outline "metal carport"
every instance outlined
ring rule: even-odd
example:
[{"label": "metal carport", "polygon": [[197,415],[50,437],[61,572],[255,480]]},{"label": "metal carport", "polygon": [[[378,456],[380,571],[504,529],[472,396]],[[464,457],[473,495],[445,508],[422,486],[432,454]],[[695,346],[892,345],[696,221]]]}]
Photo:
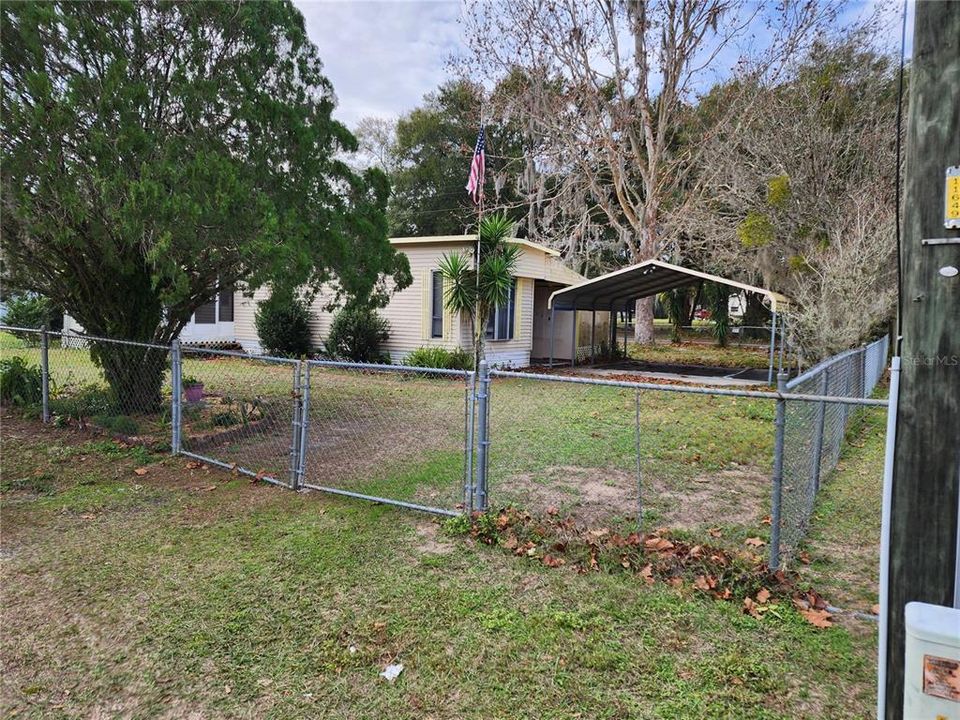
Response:
[{"label": "metal carport", "polygon": [[[772,316],[769,374],[769,381],[772,383],[775,345],[778,317],[789,307],[790,299],[780,293],[657,260],[648,260],[554,292],[549,299],[551,334],[551,365],[553,360],[555,317],[556,311],[592,311],[594,326],[596,311],[609,311],[611,315],[611,345],[616,341],[616,322],[614,313],[632,308],[637,300],[674,289],[705,281],[727,285],[743,291],[757,293],[769,299]],[[780,365],[783,361],[783,322],[781,322]],[[574,339],[573,365],[576,363],[576,343]],[[591,354],[594,343],[594,332],[591,332]],[[575,339],[577,324],[576,319],[573,324]]]}]

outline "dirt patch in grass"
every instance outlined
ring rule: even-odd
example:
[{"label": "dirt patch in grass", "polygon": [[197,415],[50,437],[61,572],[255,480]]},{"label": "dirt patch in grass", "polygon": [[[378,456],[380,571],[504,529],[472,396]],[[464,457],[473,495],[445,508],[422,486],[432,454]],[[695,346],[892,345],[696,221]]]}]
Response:
[{"label": "dirt patch in grass", "polygon": [[[585,524],[595,524],[615,517],[636,517],[638,491],[636,474],[617,468],[587,468],[572,466],[552,466],[537,474],[521,473],[500,484],[495,491],[498,497],[505,497],[534,512],[546,512],[551,506]],[[720,524],[757,525],[766,513],[768,478],[755,469],[741,468],[695,478],[682,487],[661,479],[644,477],[641,490],[644,509],[656,511],[658,524],[685,529]]]},{"label": "dirt patch in grass", "polygon": [[416,540],[412,547],[418,553],[424,555],[438,555],[449,554],[455,549],[455,545],[447,538],[440,535],[439,530],[439,525],[435,522],[429,521],[419,523],[416,527]]}]

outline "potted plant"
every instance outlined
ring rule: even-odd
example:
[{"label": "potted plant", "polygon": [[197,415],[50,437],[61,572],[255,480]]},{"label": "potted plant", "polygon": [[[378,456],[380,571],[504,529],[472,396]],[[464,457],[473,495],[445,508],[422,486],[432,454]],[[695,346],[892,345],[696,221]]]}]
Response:
[{"label": "potted plant", "polygon": [[188,403],[196,403],[202,401],[203,397],[203,391],[204,387],[203,383],[193,376],[187,376],[182,378],[182,384],[186,398]]}]

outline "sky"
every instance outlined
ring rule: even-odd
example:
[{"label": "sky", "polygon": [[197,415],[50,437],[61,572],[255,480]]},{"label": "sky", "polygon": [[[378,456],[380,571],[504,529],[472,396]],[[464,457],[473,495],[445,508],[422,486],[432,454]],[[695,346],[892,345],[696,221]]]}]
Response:
[{"label": "sky", "polygon": [[[317,46],[328,77],[333,84],[339,103],[333,115],[352,129],[363,116],[396,118],[417,106],[425,93],[432,91],[446,78],[446,60],[462,48],[461,26],[457,23],[462,10],[459,0],[293,0],[305,17],[308,35]],[[853,4],[846,17],[851,19],[869,11],[875,0],[864,0]],[[909,57],[912,32],[912,6],[916,0],[908,0],[907,52]],[[899,19],[902,6],[898,0],[891,0],[884,8]]]},{"label": "sky", "polygon": [[436,88],[446,77],[445,61],[460,47],[460,2],[437,0],[376,0],[295,0],[295,4],[305,17],[308,35],[317,46],[328,77],[333,84],[339,103],[333,116],[352,128],[360,118],[370,115],[395,118],[417,106],[424,94]]}]

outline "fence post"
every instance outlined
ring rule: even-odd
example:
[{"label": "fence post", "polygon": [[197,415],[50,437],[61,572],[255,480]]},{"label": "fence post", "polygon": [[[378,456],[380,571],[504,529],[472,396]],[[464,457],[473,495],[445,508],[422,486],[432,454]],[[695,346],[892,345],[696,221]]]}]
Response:
[{"label": "fence post", "polygon": [[[826,405],[825,401],[820,401],[818,404],[816,428],[815,433],[813,455],[812,459],[813,463],[811,470],[811,485],[813,489],[814,498],[820,489],[821,461],[823,442],[823,437],[825,426],[825,409]],[[821,380],[819,394],[823,396],[828,396],[830,367],[828,366],[821,375]]]},{"label": "fence post", "polygon": [[171,434],[171,453],[175,455],[179,454],[181,449],[182,415],[182,357],[181,346],[179,338],[175,338],[171,344],[171,423],[172,427]]},{"label": "fence post", "polygon": [[42,422],[46,423],[50,422],[49,396],[49,343],[48,326],[45,322],[41,329],[41,368],[42,390]]},{"label": "fence post", "polygon": [[777,311],[773,309],[771,318],[770,341],[767,385],[773,384],[775,349],[777,318]]},{"label": "fence post", "polygon": [[297,468],[295,490],[303,486],[305,475],[308,440],[309,417],[311,382],[310,365],[308,360],[305,365],[301,390],[300,415],[300,430],[299,453]]},{"label": "fence post", "polygon": [[[780,568],[780,548],[782,489],[784,457],[785,418],[786,408],[786,400],[781,397],[776,402],[774,459],[771,508],[771,533],[769,566],[772,571]],[[788,375],[781,371],[777,376],[777,391],[782,395],[787,392],[786,384]]]},{"label": "fence post", "polygon": [[635,389],[635,442],[636,464],[637,494],[637,532],[642,532],[642,515],[643,511],[642,494],[641,440],[640,417],[640,388]]},{"label": "fence post", "polygon": [[479,366],[479,384],[477,390],[477,432],[478,440],[476,497],[475,508],[481,512],[485,512],[488,508],[487,481],[487,452],[489,443],[488,410],[489,388],[489,370],[486,360],[481,360]]},{"label": "fence post", "polygon": [[290,457],[289,466],[289,488],[295,490],[297,486],[297,476],[300,452],[301,425],[300,416],[302,406],[301,397],[301,361],[297,360],[293,365],[292,390],[291,396],[293,400],[292,411],[291,445],[289,452]]},{"label": "fence post", "polygon": [[472,514],[474,507],[474,479],[473,474],[474,434],[474,424],[476,381],[476,372],[468,372],[466,377],[465,400],[465,425],[464,458],[465,465],[464,474],[464,507],[468,515]]}]

